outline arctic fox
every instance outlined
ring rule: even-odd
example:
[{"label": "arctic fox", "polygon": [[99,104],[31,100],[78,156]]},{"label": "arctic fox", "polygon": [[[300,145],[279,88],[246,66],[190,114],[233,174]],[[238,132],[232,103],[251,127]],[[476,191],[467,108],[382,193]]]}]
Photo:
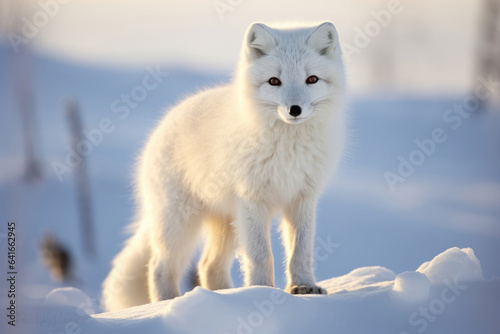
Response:
[{"label": "arctic fox", "polygon": [[261,23],[254,23],[247,29],[238,66],[232,83],[194,95],[169,111],[150,137],[139,160],[137,176],[137,191],[138,211],[134,234],[114,260],[112,270],[103,284],[103,306],[108,311],[173,298],[180,295],[179,281],[189,263],[202,227],[206,233],[205,247],[197,268],[200,286],[213,290],[233,287],[229,269],[238,250],[246,285],[274,286],[274,271],[270,240],[271,219],[278,213],[283,214],[281,227],[286,255],[287,291],[292,294],[326,294],[325,290],[316,285],[313,269],[313,246],[316,204],[322,188],[341,155],[344,139],[343,101],[345,88],[345,76],[338,36],[333,23],[326,22],[315,26],[269,27]]}]

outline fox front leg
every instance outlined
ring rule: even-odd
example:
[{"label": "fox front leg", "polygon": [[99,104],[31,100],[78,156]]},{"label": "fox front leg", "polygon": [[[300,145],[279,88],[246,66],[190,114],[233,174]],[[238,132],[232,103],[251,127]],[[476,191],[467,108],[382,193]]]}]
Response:
[{"label": "fox front leg", "polygon": [[235,224],[240,251],[240,259],[244,275],[245,286],[258,285],[274,286],[274,269],[270,238],[270,229],[271,219],[269,210],[264,205],[260,205],[256,203],[250,203],[241,201],[238,205],[237,215]]},{"label": "fox front leg", "polygon": [[300,198],[286,208],[282,224],[283,240],[287,257],[287,265],[286,269],[287,283],[286,291],[292,294],[327,294],[326,290],[316,285],[313,268],[313,257],[316,203],[316,199],[304,198]]}]

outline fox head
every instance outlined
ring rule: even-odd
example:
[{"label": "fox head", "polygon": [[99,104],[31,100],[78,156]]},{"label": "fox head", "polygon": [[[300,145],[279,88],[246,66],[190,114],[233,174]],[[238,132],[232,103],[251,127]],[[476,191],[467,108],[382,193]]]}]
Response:
[{"label": "fox head", "polygon": [[238,74],[240,83],[244,88],[244,93],[255,105],[262,117],[280,120],[289,124],[299,124],[308,120],[313,117],[327,116],[332,112],[332,107],[343,94],[344,86],[344,70],[337,31],[332,23],[326,22],[312,27],[289,28],[279,29],[269,27],[261,23],[253,23],[247,30],[242,49]]}]

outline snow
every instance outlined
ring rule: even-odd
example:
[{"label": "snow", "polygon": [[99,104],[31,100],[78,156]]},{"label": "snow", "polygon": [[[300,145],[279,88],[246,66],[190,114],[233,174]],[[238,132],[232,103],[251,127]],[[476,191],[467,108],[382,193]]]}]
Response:
[{"label": "snow", "polygon": [[[293,296],[276,288],[258,286],[215,291],[211,291],[198,287],[182,296],[174,299],[112,312],[87,315],[88,308],[81,308],[90,300],[78,289],[57,289],[48,294],[44,304],[35,304],[39,317],[47,319],[44,326],[37,328],[37,333],[80,330],[84,333],[135,333],[139,331],[147,333],[203,333],[207,334],[234,333],[309,333],[313,327],[315,333],[368,333],[401,333],[467,333],[495,333],[500,327],[500,320],[497,315],[500,292],[500,279],[487,281],[476,275],[477,267],[471,266],[469,256],[458,256],[454,247],[436,256],[430,263],[433,275],[451,279],[431,282],[425,274],[418,272],[405,272],[396,276],[392,271],[382,267],[371,267],[359,268],[345,275],[320,282],[329,292],[328,296],[313,295]],[[472,301],[492,312],[483,312],[470,308]],[[473,256],[471,249],[457,250]],[[453,260],[454,266],[444,259]],[[56,319],[69,319],[64,323]],[[457,271],[455,266],[460,266],[461,270]]]},{"label": "snow", "polygon": [[432,261],[423,263],[416,271],[423,273],[430,279],[432,283],[437,283],[444,282],[447,280],[452,280],[456,278],[462,281],[484,280],[480,263],[471,248],[466,248],[460,249],[456,247],[453,247],[435,257]]},{"label": "snow", "polygon": [[425,299],[429,296],[430,286],[430,281],[428,277],[424,274],[417,272],[412,271],[408,271],[400,274],[395,279],[392,291],[394,297],[404,301],[410,302],[417,301]]},{"label": "snow", "polygon": [[46,304],[55,304],[73,306],[79,308],[88,314],[93,314],[97,312],[93,306],[92,301],[85,293],[78,289],[73,287],[67,287],[65,288],[57,288],[53,290],[46,296],[44,300]]},{"label": "snow", "polygon": [[355,269],[346,275],[326,280],[319,282],[319,285],[326,289],[329,294],[335,293],[341,291],[350,291],[359,289],[359,287],[372,285],[378,283],[392,281],[396,278],[396,274],[390,270],[386,268],[378,266],[374,266],[370,267],[366,267]]}]

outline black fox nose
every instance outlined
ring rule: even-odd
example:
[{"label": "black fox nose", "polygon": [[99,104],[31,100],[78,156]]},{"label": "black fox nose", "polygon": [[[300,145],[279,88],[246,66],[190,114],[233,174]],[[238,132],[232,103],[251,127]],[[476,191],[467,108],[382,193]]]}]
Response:
[{"label": "black fox nose", "polygon": [[292,105],[289,111],[289,114],[294,117],[296,117],[300,115],[301,113],[301,107],[297,105],[293,105],[293,107]]}]

